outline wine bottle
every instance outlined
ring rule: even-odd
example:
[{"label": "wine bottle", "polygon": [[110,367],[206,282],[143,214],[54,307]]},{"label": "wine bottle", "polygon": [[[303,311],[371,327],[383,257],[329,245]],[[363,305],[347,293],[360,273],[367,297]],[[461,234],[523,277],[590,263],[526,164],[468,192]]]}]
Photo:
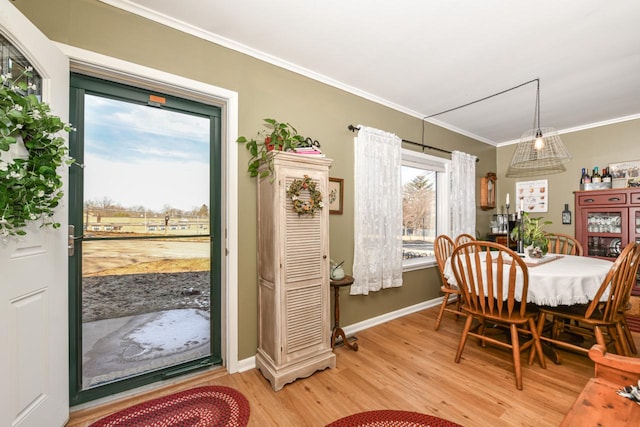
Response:
[{"label": "wine bottle", "polygon": [[602,178],[598,170],[599,169],[596,165],[593,170],[593,174],[591,178],[591,182],[594,183],[598,183],[602,182]]},{"label": "wine bottle", "polygon": [[580,184],[584,184],[585,177],[586,173],[586,168],[582,168],[580,180]]},{"label": "wine bottle", "polygon": [[592,182],[592,178],[589,174],[588,171],[585,170],[585,174],[583,176],[583,182],[584,184],[588,184]]},{"label": "wine bottle", "polygon": [[605,168],[603,171],[602,180],[603,183],[611,183],[612,181],[612,177],[610,173],[609,168]]}]

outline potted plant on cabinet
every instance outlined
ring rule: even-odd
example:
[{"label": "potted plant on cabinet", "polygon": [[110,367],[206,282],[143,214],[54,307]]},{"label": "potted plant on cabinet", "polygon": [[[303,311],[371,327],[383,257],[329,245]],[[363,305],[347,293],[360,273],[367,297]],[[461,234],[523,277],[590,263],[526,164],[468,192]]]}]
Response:
[{"label": "potted plant on cabinet", "polygon": [[[244,143],[251,156],[248,165],[248,171],[251,177],[255,177],[259,175],[261,178],[267,176],[273,172],[272,164],[269,161],[268,153],[271,151],[295,151],[295,148],[305,143],[305,137],[299,134],[293,126],[288,123],[282,123],[270,118],[267,118],[263,121],[273,129],[271,131],[263,130],[259,132],[257,137],[249,139],[241,135],[235,142]],[[268,163],[268,168],[260,173],[259,168],[263,163]]]},{"label": "potted plant on cabinet", "polygon": [[511,238],[515,240],[523,239],[523,242],[526,256],[531,252],[533,257],[540,257],[548,252],[548,240],[542,228],[546,225],[551,224],[551,221],[543,221],[541,217],[531,218],[527,212],[523,212],[521,220],[521,225],[516,226],[511,233]]}]

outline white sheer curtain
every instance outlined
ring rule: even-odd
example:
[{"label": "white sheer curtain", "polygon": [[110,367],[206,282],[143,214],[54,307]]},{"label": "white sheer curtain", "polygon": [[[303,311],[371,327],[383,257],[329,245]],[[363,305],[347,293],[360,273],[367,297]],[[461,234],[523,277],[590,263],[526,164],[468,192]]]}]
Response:
[{"label": "white sheer curtain", "polygon": [[355,239],[353,274],[355,280],[350,292],[353,295],[366,295],[371,291],[377,291],[383,288],[402,286],[402,194],[401,171],[401,138],[393,134],[377,129],[359,126],[358,135],[355,139],[355,177],[354,181],[355,225],[354,229]]},{"label": "white sheer curtain", "polygon": [[476,181],[475,177],[476,161],[476,156],[454,150],[452,154],[450,192],[451,226],[451,235],[455,237],[460,234],[466,233],[476,237],[476,200],[475,195]]}]

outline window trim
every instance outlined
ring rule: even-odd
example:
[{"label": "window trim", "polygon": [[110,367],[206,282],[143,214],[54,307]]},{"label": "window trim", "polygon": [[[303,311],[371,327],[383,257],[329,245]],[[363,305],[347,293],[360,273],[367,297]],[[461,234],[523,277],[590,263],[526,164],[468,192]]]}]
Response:
[{"label": "window trim", "polygon": [[[408,166],[436,171],[436,235],[449,233],[449,188],[451,164],[451,160],[430,155],[407,149],[402,149],[401,154],[402,158],[401,162],[402,166]],[[437,265],[435,257],[426,257],[421,259],[403,260],[403,272],[413,271],[433,267]]]}]

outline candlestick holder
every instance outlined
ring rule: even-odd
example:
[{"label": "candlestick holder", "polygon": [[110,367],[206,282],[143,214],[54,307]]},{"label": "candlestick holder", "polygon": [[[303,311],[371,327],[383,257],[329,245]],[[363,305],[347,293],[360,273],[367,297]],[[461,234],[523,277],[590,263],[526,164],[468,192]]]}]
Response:
[{"label": "candlestick holder", "polygon": [[508,203],[507,202],[505,206],[506,208],[506,227],[507,239],[507,243],[508,243],[510,239],[509,234],[510,236],[510,228],[509,224],[510,218],[509,212],[510,204]]},{"label": "candlestick holder", "polygon": [[519,212],[518,231],[517,252],[520,253],[524,254],[524,223],[523,218],[524,211],[522,210],[520,211]]}]

